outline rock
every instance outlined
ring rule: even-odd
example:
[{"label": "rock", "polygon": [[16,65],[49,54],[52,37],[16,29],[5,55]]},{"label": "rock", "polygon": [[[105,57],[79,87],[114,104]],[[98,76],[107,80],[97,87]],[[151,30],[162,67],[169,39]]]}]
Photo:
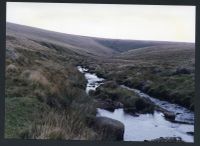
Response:
[{"label": "rock", "polygon": [[167,111],[164,111],[163,113],[165,118],[171,121],[175,121],[175,117],[176,117],[175,113]]},{"label": "rock", "polygon": [[179,137],[161,137],[156,139],[150,140],[143,140],[146,142],[183,142],[181,138]]},{"label": "rock", "polygon": [[135,102],[135,105],[137,112],[144,113],[152,113],[154,110],[154,103],[149,100],[150,99],[141,98]]},{"label": "rock", "polygon": [[194,132],[185,132],[188,134],[194,136]]},{"label": "rock", "polygon": [[175,121],[176,115],[176,113],[174,113],[162,108],[162,107],[157,106],[154,108],[158,111],[162,112],[163,113],[165,118],[168,120],[172,121],[173,122],[177,122]]},{"label": "rock", "polygon": [[102,136],[102,140],[119,140],[119,141],[123,140],[124,132],[124,124],[119,121],[106,117],[92,117],[94,118],[90,118],[89,122],[89,126],[91,127],[98,133]]}]

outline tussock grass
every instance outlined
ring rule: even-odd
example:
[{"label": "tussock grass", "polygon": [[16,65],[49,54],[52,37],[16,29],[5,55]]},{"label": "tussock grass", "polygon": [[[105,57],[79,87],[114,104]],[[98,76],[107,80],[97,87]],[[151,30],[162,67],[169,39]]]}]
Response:
[{"label": "tussock grass", "polygon": [[76,65],[80,60],[80,56],[62,47],[60,53],[59,46],[52,46],[58,50],[58,52],[47,46],[44,48],[40,45],[34,44],[37,42],[31,42],[28,45],[29,40],[21,38],[8,37],[7,44],[6,73],[6,127],[5,125],[6,132],[5,137],[8,138],[53,139],[94,139],[95,134],[92,129],[88,128],[85,120],[87,116],[96,114],[96,109],[93,104],[93,100],[85,93],[86,81],[83,74],[82,74],[77,70]]},{"label": "tussock grass", "polygon": [[51,110],[51,111],[47,113],[42,115],[40,120],[34,123],[26,130],[22,133],[21,134],[22,138],[29,139],[57,139],[74,140],[94,140],[96,135],[96,133],[91,129],[87,127],[86,123],[82,118],[81,114],[82,115],[81,111],[72,110],[68,110],[60,112],[55,110]]},{"label": "tussock grass", "polygon": [[34,82],[39,84],[43,86],[50,86],[50,84],[48,80],[46,78],[41,72],[33,70],[25,70],[24,73],[23,71],[21,75],[23,79],[24,78],[25,80],[29,80],[30,82]]},{"label": "tussock grass", "polygon": [[18,69],[14,64],[10,64],[6,67],[6,71],[9,72],[17,72],[18,70]]}]

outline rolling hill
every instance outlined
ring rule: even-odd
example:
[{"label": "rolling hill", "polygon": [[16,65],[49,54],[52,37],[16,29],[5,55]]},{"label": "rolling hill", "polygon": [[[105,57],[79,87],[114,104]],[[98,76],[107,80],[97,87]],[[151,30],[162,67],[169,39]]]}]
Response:
[{"label": "rolling hill", "polygon": [[41,44],[46,42],[50,42],[52,44],[54,43],[72,50],[76,52],[80,52],[85,53],[96,55],[110,55],[115,52],[111,49],[100,44],[91,38],[90,37],[86,37],[73,35],[66,34],[54,32],[52,31],[48,31],[36,28],[25,26],[15,24],[11,23],[7,23],[6,29],[7,35],[15,36],[19,37],[20,36],[25,37],[32,40],[36,41]]},{"label": "rolling hill", "polygon": [[[83,36],[68,34],[61,33],[50,31],[45,30],[32,27],[15,24],[7,22],[6,30],[7,36],[14,36],[18,38],[23,37],[32,41],[34,41],[39,44],[43,46],[47,46],[47,43],[54,44],[58,44],[56,45],[62,46],[67,49],[69,49],[75,52],[87,55],[102,56],[109,56],[118,55],[122,53],[123,55],[121,56],[125,56],[127,54],[131,54],[132,50],[137,49],[151,47],[157,48],[160,50],[164,44],[164,46],[172,46],[173,49],[175,45],[176,46],[182,46],[195,45],[191,43],[175,42],[156,41],[136,40],[123,40],[117,39],[99,38],[93,37]],[[126,52],[128,53],[123,53]]]},{"label": "rolling hill", "polygon": [[156,46],[157,47],[165,45],[183,45],[190,44],[192,43],[176,42],[159,41],[137,40],[130,40],[114,39],[109,39],[99,38],[94,39],[101,44],[114,50],[115,51],[122,53],[130,50],[141,48],[148,47],[152,47]]}]

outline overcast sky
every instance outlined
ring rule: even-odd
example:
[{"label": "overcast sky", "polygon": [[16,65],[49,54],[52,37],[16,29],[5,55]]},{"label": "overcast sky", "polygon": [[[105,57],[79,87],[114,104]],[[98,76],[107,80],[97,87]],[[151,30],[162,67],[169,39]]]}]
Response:
[{"label": "overcast sky", "polygon": [[170,41],[195,42],[195,6],[177,6],[135,5],[91,4],[81,4],[37,3],[7,2],[7,21],[10,22],[51,30],[64,33],[98,37],[111,38],[125,39],[144,40],[157,40]]}]

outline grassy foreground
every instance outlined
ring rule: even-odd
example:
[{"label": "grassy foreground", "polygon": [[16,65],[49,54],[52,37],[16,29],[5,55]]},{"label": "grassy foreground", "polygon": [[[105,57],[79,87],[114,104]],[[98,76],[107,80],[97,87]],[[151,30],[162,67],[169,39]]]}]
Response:
[{"label": "grassy foreground", "polygon": [[[82,59],[73,52],[63,48],[60,46],[52,45],[49,47],[44,47],[29,40],[21,40],[13,36],[7,36],[6,57],[6,101],[5,134],[5,138],[46,139],[83,139],[88,140],[97,139],[97,134],[92,129],[88,128],[86,121],[87,116],[96,114],[96,109],[93,105],[93,101],[85,92],[86,81],[83,75],[76,69],[76,63]],[[60,51],[56,51],[57,47]]]}]

